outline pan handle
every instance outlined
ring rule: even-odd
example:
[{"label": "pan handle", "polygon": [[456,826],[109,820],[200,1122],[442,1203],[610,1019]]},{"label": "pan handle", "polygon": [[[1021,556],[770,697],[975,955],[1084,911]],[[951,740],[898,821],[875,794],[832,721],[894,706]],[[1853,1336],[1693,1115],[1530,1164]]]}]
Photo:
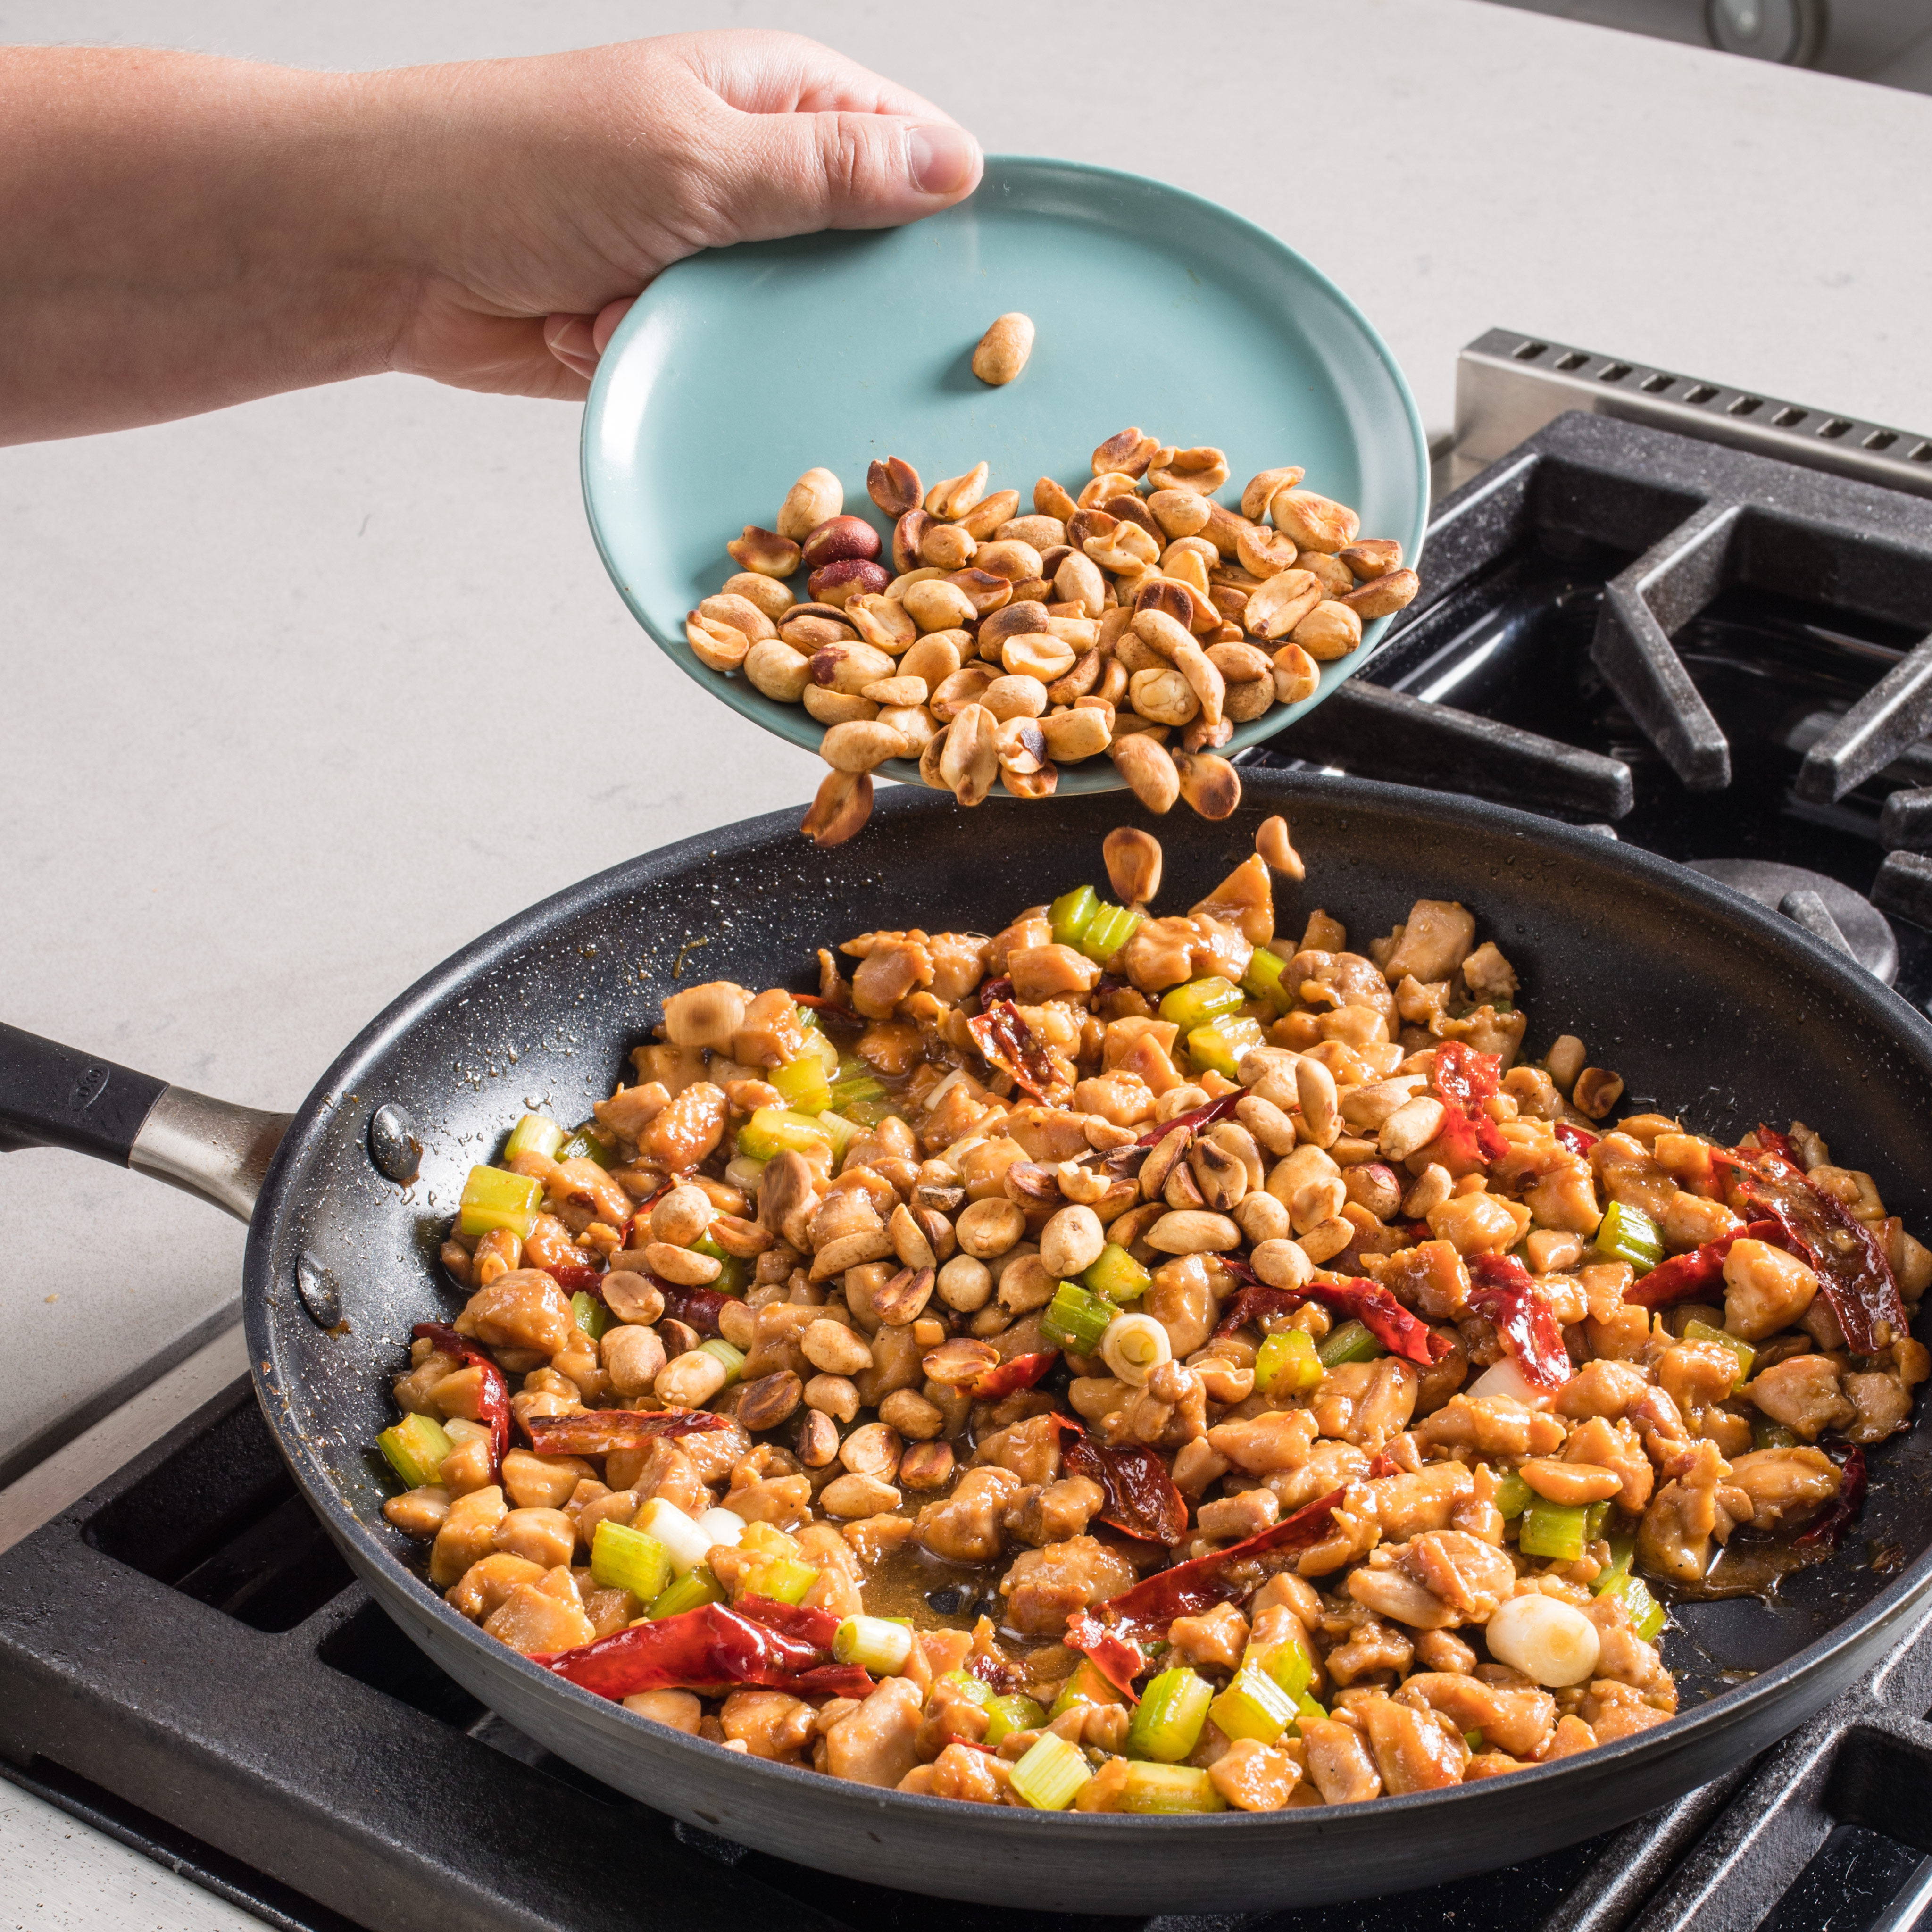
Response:
[{"label": "pan handle", "polygon": [[292,1117],[230,1105],[0,1023],[0,1152],[44,1146],[64,1148],[124,1166],[166,1181],[248,1222],[270,1162]]}]

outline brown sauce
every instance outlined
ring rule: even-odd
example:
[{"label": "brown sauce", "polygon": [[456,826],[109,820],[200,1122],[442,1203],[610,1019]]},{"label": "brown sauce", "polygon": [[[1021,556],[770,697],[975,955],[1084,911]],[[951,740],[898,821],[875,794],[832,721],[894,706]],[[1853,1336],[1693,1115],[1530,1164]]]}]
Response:
[{"label": "brown sauce", "polygon": [[865,1588],[866,1608],[868,1616],[910,1618],[916,1628],[971,1629],[982,1613],[999,1624],[1005,1603],[997,1590],[1002,1567],[960,1564],[933,1556],[914,1540],[910,1540],[884,1556],[867,1574]]},{"label": "brown sauce", "polygon": [[1808,1545],[1792,1538],[1778,1538],[1742,1529],[1733,1535],[1700,1582],[1692,1584],[1672,1583],[1667,1593],[1672,1601],[1707,1601],[1748,1596],[1759,1597],[1768,1601],[1774,1598],[1784,1576],[1828,1560],[1834,1552],[1828,1538]]}]

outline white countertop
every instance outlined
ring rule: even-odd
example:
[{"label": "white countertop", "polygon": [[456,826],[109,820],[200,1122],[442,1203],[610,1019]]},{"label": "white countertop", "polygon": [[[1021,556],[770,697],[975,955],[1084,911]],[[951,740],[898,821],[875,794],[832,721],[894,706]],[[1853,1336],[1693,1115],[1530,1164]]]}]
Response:
[{"label": "white countertop", "polygon": [[[6,784],[0,800],[0,1016],[206,1091],[261,1106],[292,1107],[356,1028],[421,971],[524,904],[641,849],[809,795],[818,766],[707,700],[635,631],[597,562],[577,499],[575,409],[460,394],[388,377],[278,399],[176,425],[0,452]],[[1299,247],[1360,301],[1406,366],[1433,436],[1449,427],[1455,350],[1499,323],[1912,429],[1932,430],[1932,367],[1918,340],[1932,300],[1932,259],[1921,246],[1932,172],[1932,100],[1462,0],[1230,0],[1201,14],[1129,0],[1100,10],[986,2],[963,16],[868,4],[525,6],[502,0],[262,8],[249,0],[161,0],[140,10],[137,37],[111,0],[0,0],[0,38],[136,38],[317,65],[356,66],[529,52],[692,25],[782,24],[836,43],[946,105],[994,151],[1060,154],[1162,176],[1231,205]],[[35,1152],[0,1159],[0,1462],[220,1318],[236,1293],[242,1230],[182,1196],[74,1156]]]}]

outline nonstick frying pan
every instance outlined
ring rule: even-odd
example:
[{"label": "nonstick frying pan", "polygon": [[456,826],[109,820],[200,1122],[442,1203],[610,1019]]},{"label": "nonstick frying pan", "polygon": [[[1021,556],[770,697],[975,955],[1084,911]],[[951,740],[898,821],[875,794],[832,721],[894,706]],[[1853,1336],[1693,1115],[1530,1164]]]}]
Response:
[{"label": "nonstick frying pan", "polygon": [[[479,940],[418,983],[352,1042],[288,1122],[228,1108],[10,1030],[0,1029],[0,1136],[14,1145],[60,1144],[158,1172],[243,1214],[253,1207],[245,1273],[246,1328],[260,1402],[294,1476],[348,1562],[394,1620],[451,1676],[532,1738],[610,1785],[689,1822],[800,1862],[928,1894],[1059,1910],[1148,1913],[1280,1906],[1381,1894],[1520,1860],[1622,1823],[1747,1760],[1870,1670],[1932,1582],[1932,1433],[1922,1422],[1876,1452],[1864,1516],[1831,1562],[1785,1578],[1778,1596],[1679,1605],[1665,1644],[1688,1712],[1668,1725],[1550,1766],[1443,1792],[1272,1814],[1162,1819],[1036,1813],[901,1796],[745,1757],[652,1725],[560,1682],[481,1634],[422,1583],[379,1509],[388,1486],[370,1445],[393,1417],[388,1392],[414,1322],[459,1305],[434,1256],[464,1175],[530,1102],[577,1119],[607,1094],[680,976],[810,986],[813,949],[877,926],[993,930],[1019,908],[1101,874],[1100,842],[1124,808],[1104,796],[962,814],[945,797],[893,789],[860,840],[826,854],[799,840],[792,812],[760,818],[632,861],[556,896]],[[1252,772],[1242,809],[1218,826],[1177,814],[1163,824],[1170,907],[1191,903],[1247,854],[1262,815],[1287,813],[1310,877],[1279,897],[1280,926],[1293,934],[1318,904],[1345,919],[1358,944],[1387,929],[1421,896],[1460,898],[1518,968],[1537,1049],[1568,1030],[1627,1079],[1628,1104],[1655,1106],[1727,1137],[1796,1114],[1816,1126],[1922,1234],[1932,1219],[1932,1026],[1889,991],[1796,927],[1665,860],[1492,805],[1363,782]],[[1869,1545],[1896,1545],[1904,1563],[1874,1568]],[[376,1162],[406,1173],[419,1142],[420,1177],[399,1185]]]}]

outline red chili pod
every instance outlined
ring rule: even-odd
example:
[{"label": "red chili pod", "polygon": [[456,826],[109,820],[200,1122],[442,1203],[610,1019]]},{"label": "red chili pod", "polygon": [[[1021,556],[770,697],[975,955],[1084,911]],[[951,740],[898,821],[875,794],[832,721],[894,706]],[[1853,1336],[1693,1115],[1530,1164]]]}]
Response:
[{"label": "red chili pod", "polygon": [[412,1328],[412,1337],[429,1340],[436,1348],[455,1355],[483,1371],[483,1386],[478,1420],[490,1428],[491,1435],[494,1479],[508,1448],[512,1415],[507,1382],[502,1371],[483,1349],[445,1324],[421,1323]]}]

